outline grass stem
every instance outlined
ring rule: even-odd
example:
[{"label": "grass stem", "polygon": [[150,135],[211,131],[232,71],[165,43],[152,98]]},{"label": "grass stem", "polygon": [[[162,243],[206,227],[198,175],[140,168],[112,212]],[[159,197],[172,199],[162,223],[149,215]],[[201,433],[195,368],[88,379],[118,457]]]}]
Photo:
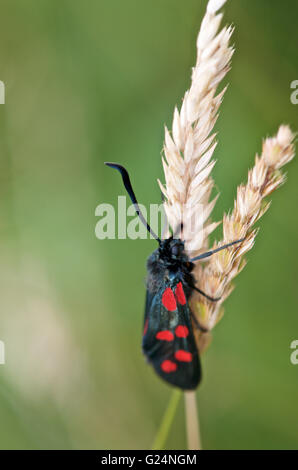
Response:
[{"label": "grass stem", "polygon": [[166,441],[174,419],[178,405],[182,392],[178,389],[174,389],[170,398],[168,405],[164,414],[153,444],[152,450],[163,450],[165,447]]},{"label": "grass stem", "polygon": [[187,436],[188,450],[201,450],[202,446],[201,445],[199,421],[196,398],[196,391],[184,392],[185,402],[185,406],[186,428]]}]

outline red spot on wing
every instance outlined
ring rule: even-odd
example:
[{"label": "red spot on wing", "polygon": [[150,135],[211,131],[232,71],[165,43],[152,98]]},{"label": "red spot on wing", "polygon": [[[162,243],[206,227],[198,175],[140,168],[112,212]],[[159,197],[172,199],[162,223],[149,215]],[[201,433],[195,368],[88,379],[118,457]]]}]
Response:
[{"label": "red spot on wing", "polygon": [[146,334],[148,329],[148,325],[149,319],[147,318],[145,322],[143,334],[144,336]]},{"label": "red spot on wing", "polygon": [[190,352],[183,350],[179,350],[175,352],[175,357],[178,361],[187,362],[191,362],[192,360],[192,354]]},{"label": "red spot on wing", "polygon": [[164,306],[168,311],[172,311],[176,310],[177,306],[173,291],[172,290],[169,286],[168,288],[166,288],[162,296],[162,303]]},{"label": "red spot on wing", "polygon": [[186,299],[182,285],[182,284],[183,283],[179,282],[176,287],[175,292],[176,297],[179,304],[184,305],[186,304]]},{"label": "red spot on wing", "polygon": [[170,360],[164,360],[161,364],[161,370],[162,368],[163,372],[168,373],[175,372],[177,368],[177,364]]},{"label": "red spot on wing", "polygon": [[189,331],[187,327],[182,325],[178,325],[175,330],[175,333],[177,337],[181,338],[185,338],[189,335]]},{"label": "red spot on wing", "polygon": [[171,331],[167,330],[162,330],[164,331],[159,331],[156,335],[156,339],[160,340],[169,341],[173,341],[174,337],[173,333]]}]

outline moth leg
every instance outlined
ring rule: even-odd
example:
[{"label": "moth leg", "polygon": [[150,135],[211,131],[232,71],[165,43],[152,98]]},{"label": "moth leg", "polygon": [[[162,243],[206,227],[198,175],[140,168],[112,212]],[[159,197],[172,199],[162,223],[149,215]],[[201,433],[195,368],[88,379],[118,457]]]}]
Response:
[{"label": "moth leg", "polygon": [[209,331],[209,329],[204,327],[200,324],[198,320],[192,311],[191,312],[191,316],[193,320],[196,327],[201,331],[205,333]]},{"label": "moth leg", "polygon": [[209,300],[215,302],[220,300],[221,298],[222,297],[215,298],[208,295],[198,288],[194,286],[191,287]]}]

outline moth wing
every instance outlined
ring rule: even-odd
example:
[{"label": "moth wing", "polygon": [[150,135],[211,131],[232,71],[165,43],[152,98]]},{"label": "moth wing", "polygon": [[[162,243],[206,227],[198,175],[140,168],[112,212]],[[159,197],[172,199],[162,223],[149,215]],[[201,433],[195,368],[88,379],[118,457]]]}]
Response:
[{"label": "moth wing", "polygon": [[181,281],[165,285],[153,295],[149,291],[147,293],[143,342],[143,350],[148,360],[153,366],[158,375],[167,382],[182,389],[188,390],[196,388],[200,381],[201,377],[201,369],[199,356],[192,328],[189,306],[184,294]]}]

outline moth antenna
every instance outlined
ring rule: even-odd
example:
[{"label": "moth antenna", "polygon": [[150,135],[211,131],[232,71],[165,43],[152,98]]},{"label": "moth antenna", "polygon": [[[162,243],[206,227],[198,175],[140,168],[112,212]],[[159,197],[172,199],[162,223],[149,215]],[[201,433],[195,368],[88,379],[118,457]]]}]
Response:
[{"label": "moth antenna", "polygon": [[162,243],[160,239],[151,228],[149,224],[148,224],[141,211],[131,184],[129,175],[127,171],[122,165],[115,163],[109,162],[105,162],[105,166],[106,165],[119,171],[122,177],[123,183],[130,198],[134,206],[135,210],[141,221],[147,229],[150,234],[157,240],[159,244]]},{"label": "moth antenna", "polygon": [[191,262],[206,258],[220,251],[238,243],[244,242],[245,238],[241,238],[243,239],[236,240],[232,242],[215,249],[204,253],[190,260]]}]

